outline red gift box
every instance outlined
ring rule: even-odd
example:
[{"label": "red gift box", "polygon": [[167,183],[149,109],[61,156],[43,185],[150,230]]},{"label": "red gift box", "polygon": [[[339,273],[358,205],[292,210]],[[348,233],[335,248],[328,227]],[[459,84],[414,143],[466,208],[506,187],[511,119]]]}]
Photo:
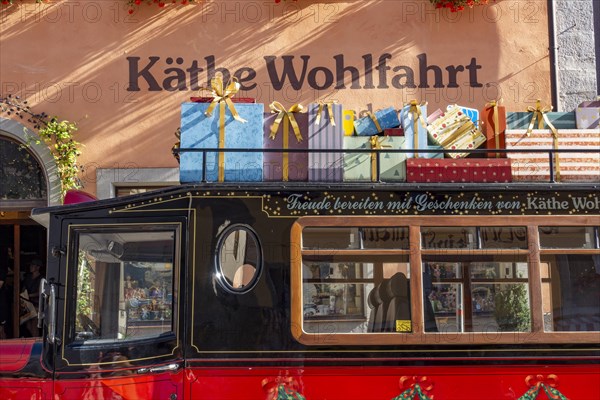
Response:
[{"label": "red gift box", "polygon": [[384,129],[384,133],[383,136],[404,136],[404,129],[400,127],[401,128],[390,128]]},{"label": "red gift box", "polygon": [[[481,129],[487,139],[485,146],[488,149],[505,149],[506,145],[505,132],[507,127],[506,118],[506,108],[503,106],[497,106],[498,120],[498,143],[496,143],[496,134],[494,112],[494,107],[489,104],[484,107],[481,113],[481,119],[480,123]],[[487,157],[496,158],[505,158],[507,153],[487,153]]]},{"label": "red gift box", "polygon": [[418,159],[410,158],[406,160],[407,178],[407,182],[418,183],[495,183],[504,183],[512,181],[511,166],[511,159]]},{"label": "red gift box", "polygon": [[[231,99],[233,103],[256,103],[256,99],[252,98],[237,97],[233,97],[229,99]],[[190,100],[191,102],[202,103],[209,103],[213,101],[213,97],[191,97]]]}]

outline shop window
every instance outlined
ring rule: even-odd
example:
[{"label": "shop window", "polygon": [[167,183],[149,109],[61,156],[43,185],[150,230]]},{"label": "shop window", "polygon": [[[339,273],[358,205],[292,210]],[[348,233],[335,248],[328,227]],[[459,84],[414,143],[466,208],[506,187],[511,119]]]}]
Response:
[{"label": "shop window", "polygon": [[250,290],[257,281],[260,274],[261,264],[261,256],[258,238],[252,229],[244,225],[235,225],[230,227],[221,234],[218,246],[218,259],[217,266],[218,270],[217,274],[219,281],[227,290],[237,292],[244,292]]},{"label": "shop window", "polygon": [[103,340],[120,341],[159,336],[174,331],[174,324],[176,276],[177,245],[177,230],[175,226],[131,227],[119,229],[108,228],[91,231],[80,231],[76,236],[77,244],[75,256],[77,264],[75,280],[76,284],[73,336],[75,341],[90,340]]}]

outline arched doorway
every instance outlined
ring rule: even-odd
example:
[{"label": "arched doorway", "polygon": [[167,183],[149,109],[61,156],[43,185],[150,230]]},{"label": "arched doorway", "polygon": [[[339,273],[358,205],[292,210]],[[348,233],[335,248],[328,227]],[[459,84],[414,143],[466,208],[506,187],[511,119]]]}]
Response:
[{"label": "arched doorway", "polygon": [[[21,325],[21,304],[27,306],[29,302],[22,303],[21,297],[37,296],[34,283],[27,274],[38,268],[29,266],[35,260],[41,260],[43,264],[39,271],[42,277],[45,273],[45,262],[47,250],[47,238],[46,229],[29,218],[32,208],[59,204],[60,198],[60,184],[54,173],[56,166],[52,153],[42,144],[23,145],[31,141],[31,131],[27,131],[24,126],[12,120],[0,119],[0,279],[3,283],[0,289],[0,309],[4,310],[0,315],[5,337],[34,336],[38,333],[33,319]],[[25,286],[29,286],[29,290],[36,292],[24,294]]]}]

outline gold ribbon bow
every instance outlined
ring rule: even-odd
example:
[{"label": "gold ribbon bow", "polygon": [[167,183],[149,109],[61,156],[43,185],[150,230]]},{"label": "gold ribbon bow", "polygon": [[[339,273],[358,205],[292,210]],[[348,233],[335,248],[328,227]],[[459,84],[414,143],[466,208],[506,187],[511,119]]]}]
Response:
[{"label": "gold ribbon bow", "polygon": [[[379,141],[379,136],[375,135],[370,137],[369,142],[371,149],[376,150],[380,150],[384,147],[393,147],[390,145],[381,145],[388,137],[387,136],[383,137]],[[376,183],[377,179],[377,152],[371,152],[371,181]]]},{"label": "gold ribbon bow", "polygon": [[[413,114],[413,133],[414,131],[413,140],[413,146],[415,150],[418,150],[419,148],[418,122],[420,122],[424,128],[427,128],[427,124],[425,120],[421,111],[421,106],[427,105],[427,102],[422,102],[420,103],[414,99],[410,101],[409,114]],[[418,158],[418,153],[414,152],[414,158]]]},{"label": "gold ribbon bow", "polygon": [[[221,149],[225,147],[225,117],[226,107],[229,109],[234,119],[242,123],[248,122],[240,117],[231,99],[240,89],[240,84],[234,76],[225,88],[221,74],[217,76],[210,81],[211,88],[200,89],[210,91],[213,99],[209,106],[205,112],[206,116],[210,117],[218,104],[219,106],[219,139],[218,148]],[[218,152],[218,178],[219,182],[224,182],[224,152]]]},{"label": "gold ribbon bow", "polygon": [[318,103],[319,105],[316,118],[315,121],[315,125],[320,125],[321,119],[321,115],[324,109],[326,109],[329,115],[330,124],[333,126],[336,126],[335,120],[333,112],[333,104],[337,104],[337,100],[331,100],[329,101],[319,101]]},{"label": "gold ribbon bow", "polygon": [[[537,119],[538,125],[538,129],[544,129],[544,122],[551,131],[553,139],[553,146],[554,150],[558,150],[558,131],[550,121],[546,114],[552,110],[552,106],[541,106],[541,99],[536,99],[536,107],[528,106],[527,111],[533,113],[533,115],[527,130],[526,134],[529,138]],[[554,151],[554,159],[556,180],[560,180],[560,171],[559,154]]]},{"label": "gold ribbon bow", "polygon": [[[493,100],[488,103],[487,103],[485,107],[488,108],[492,108],[492,114],[494,126],[495,147],[498,149],[500,148],[500,139],[499,124],[498,105],[499,101]],[[496,153],[496,158],[500,158],[500,153]]]},{"label": "gold ribbon bow", "polygon": [[[298,142],[302,142],[303,138],[301,134],[300,128],[294,116],[294,113],[299,113],[304,111],[303,105],[297,104],[291,106],[287,111],[281,103],[274,101],[269,106],[272,113],[278,113],[278,114],[270,129],[270,139],[275,140],[280,125],[283,121],[283,148],[288,150],[289,144],[289,127],[292,126],[292,129]],[[285,151],[282,156],[283,160],[283,181],[289,181],[289,154]]]}]

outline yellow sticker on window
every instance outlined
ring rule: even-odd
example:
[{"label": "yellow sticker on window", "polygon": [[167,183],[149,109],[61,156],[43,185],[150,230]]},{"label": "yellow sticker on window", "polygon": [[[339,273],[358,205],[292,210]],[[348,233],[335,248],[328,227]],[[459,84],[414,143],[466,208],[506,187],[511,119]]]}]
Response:
[{"label": "yellow sticker on window", "polygon": [[412,331],[411,322],[410,320],[396,320],[396,332],[410,332]]}]

